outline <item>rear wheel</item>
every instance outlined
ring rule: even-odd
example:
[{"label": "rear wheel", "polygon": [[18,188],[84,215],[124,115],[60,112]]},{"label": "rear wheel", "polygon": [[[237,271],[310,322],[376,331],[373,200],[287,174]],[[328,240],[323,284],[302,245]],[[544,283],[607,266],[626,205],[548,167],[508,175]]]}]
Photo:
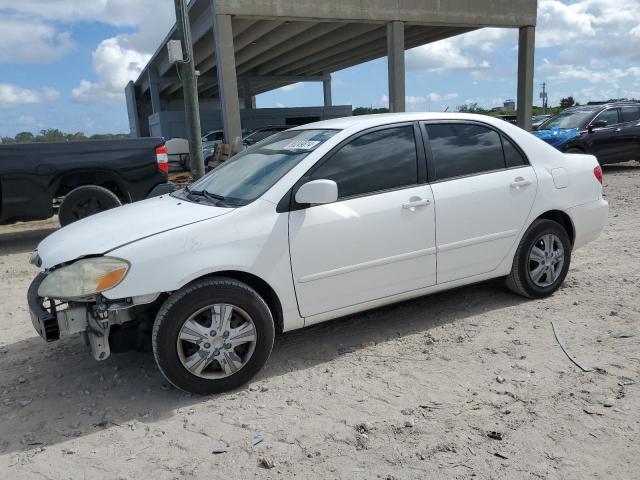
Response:
[{"label": "rear wheel", "polygon": [[530,226],[520,243],[515,255],[511,272],[507,279],[507,286],[515,293],[531,298],[541,298],[552,294],[561,286],[567,274],[569,268],[571,255],[571,243],[565,228],[553,220],[538,219]]},{"label": "rear wheel", "polygon": [[95,185],[84,185],[76,188],[72,190],[65,196],[60,205],[58,213],[61,226],[65,226],[78,220],[106,210],[120,206],[121,202],[115,194],[109,190],[103,187]]},{"label": "rear wheel", "polygon": [[176,292],[167,300],[158,313],[154,326],[152,338],[154,355],[159,368],[167,380],[176,387],[185,391],[203,395],[223,392],[237,388],[248,382],[263,366],[271,353],[275,332],[274,323],[269,308],[257,292],[244,283],[231,279],[218,277],[200,280]]}]

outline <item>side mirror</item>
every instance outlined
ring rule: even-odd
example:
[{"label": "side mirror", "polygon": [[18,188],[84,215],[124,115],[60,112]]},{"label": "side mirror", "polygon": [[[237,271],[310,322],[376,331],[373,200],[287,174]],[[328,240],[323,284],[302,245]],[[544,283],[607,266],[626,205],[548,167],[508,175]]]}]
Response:
[{"label": "side mirror", "polygon": [[588,129],[590,133],[591,132],[595,129],[602,128],[604,128],[608,126],[608,122],[604,120],[597,120],[590,124]]},{"label": "side mirror", "polygon": [[326,204],[334,202],[338,199],[338,188],[335,181],[322,179],[324,180],[316,180],[305,183],[298,189],[295,195],[295,199],[298,204]]}]

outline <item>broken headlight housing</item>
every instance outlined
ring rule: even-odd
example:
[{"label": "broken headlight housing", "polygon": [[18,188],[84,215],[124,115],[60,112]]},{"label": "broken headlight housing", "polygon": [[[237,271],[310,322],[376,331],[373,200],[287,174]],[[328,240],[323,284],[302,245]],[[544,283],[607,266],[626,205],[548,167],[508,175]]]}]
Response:
[{"label": "broken headlight housing", "polygon": [[130,267],[129,263],[125,260],[112,257],[94,257],[79,260],[69,265],[54,270],[48,274],[38,289],[38,296],[43,297],[61,299],[72,299],[86,297],[114,288],[124,279]]}]

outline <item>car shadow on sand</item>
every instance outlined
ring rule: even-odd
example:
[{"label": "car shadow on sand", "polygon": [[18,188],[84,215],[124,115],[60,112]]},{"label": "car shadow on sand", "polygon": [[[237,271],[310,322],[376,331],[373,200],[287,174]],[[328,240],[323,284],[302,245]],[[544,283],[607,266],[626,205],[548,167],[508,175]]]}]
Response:
[{"label": "car shadow on sand", "polygon": [[[150,353],[129,353],[114,355],[102,363],[94,361],[78,338],[66,338],[46,345],[39,337],[32,337],[12,344],[0,346],[0,455],[52,445],[136,420],[145,423],[173,416],[176,409],[212,400],[223,401],[234,392],[211,397],[193,396],[167,386],[158,370]],[[502,281],[496,280],[440,293],[313,326],[277,336],[271,359],[253,382],[286,375],[330,362],[341,355],[355,355],[366,346],[395,340],[402,337],[424,333],[440,325],[463,321],[466,317],[495,312],[527,301],[507,291]]]}]

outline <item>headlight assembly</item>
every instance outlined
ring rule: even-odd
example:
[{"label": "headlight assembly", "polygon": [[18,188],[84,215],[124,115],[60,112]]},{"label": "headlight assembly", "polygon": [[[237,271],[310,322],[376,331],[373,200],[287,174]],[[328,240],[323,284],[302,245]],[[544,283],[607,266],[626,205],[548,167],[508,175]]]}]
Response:
[{"label": "headlight assembly", "polygon": [[130,266],[127,261],[112,257],[93,257],[79,260],[69,265],[50,272],[41,284],[38,290],[38,296],[60,299],[70,299],[86,297],[114,288],[125,278]]}]

